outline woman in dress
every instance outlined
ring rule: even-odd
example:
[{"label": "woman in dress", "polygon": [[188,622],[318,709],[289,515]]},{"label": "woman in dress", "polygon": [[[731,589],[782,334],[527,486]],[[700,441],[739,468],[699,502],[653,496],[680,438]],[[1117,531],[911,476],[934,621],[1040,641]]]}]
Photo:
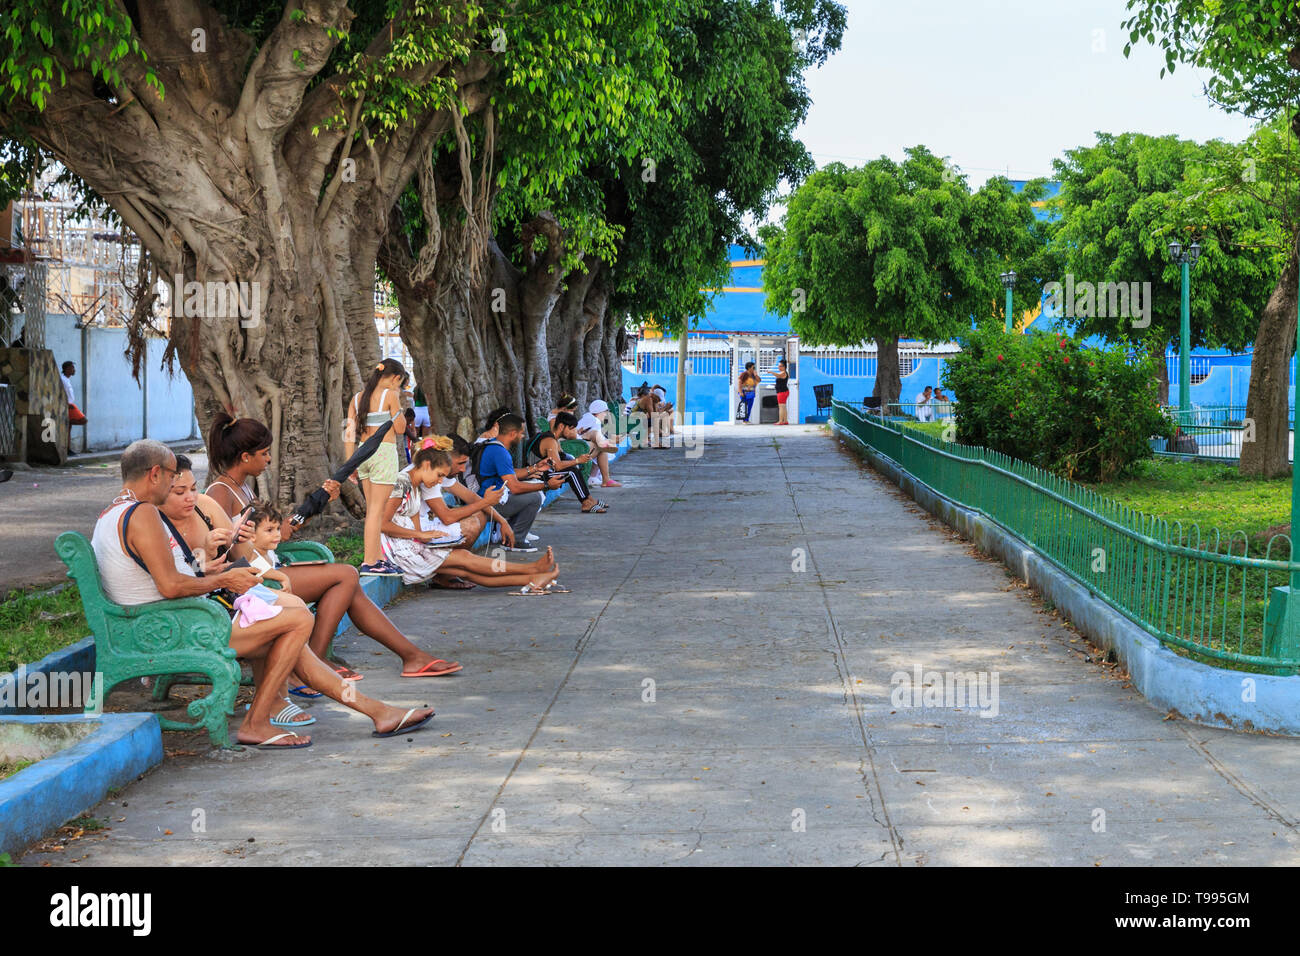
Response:
[{"label": "woman in dress", "polygon": [[385,511],[382,527],[382,548],[387,559],[402,569],[404,583],[414,584],[429,580],[437,573],[454,574],[471,582],[491,587],[518,587],[521,595],[536,595],[565,590],[556,583],[559,571],[552,549],[548,547],[542,557],[533,562],[512,565],[451,546],[439,546],[439,540],[456,541],[447,532],[424,527],[421,522],[425,489],[438,489],[451,471],[451,460],[447,452],[432,447],[419,450],[410,469],[399,473]]}]

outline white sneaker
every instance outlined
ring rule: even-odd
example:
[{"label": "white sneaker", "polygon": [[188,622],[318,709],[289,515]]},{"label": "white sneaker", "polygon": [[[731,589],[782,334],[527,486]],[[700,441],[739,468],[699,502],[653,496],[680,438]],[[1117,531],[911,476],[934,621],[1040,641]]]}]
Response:
[{"label": "white sneaker", "polygon": [[539,536],[531,533],[527,533],[525,541],[527,543],[532,543],[536,541],[540,540]]}]

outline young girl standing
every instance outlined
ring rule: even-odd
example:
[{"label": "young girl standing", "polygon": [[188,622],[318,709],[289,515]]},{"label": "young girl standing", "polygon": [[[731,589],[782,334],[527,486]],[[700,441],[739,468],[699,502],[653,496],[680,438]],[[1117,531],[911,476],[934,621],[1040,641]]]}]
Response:
[{"label": "young girl standing", "polygon": [[362,575],[401,577],[402,570],[384,559],[381,543],[381,530],[384,520],[384,512],[399,471],[397,437],[405,423],[400,401],[401,389],[409,377],[401,363],[389,357],[372,368],[364,390],[354,396],[349,408],[345,438],[345,451],[348,456],[378,428],[391,420],[395,424],[383,438],[378,450],[358,468],[355,474],[361,485],[366,501],[366,515],[364,527],[364,562],[359,570]]}]

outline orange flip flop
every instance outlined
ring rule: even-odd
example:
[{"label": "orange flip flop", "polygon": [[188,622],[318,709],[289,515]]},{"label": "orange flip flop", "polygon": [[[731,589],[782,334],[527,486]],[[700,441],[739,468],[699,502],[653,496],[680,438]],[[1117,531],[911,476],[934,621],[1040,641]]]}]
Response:
[{"label": "orange flip flop", "polygon": [[415,672],[408,673],[402,672],[400,676],[406,678],[414,678],[447,676],[463,670],[463,666],[455,662],[450,662],[440,659],[434,659]]}]

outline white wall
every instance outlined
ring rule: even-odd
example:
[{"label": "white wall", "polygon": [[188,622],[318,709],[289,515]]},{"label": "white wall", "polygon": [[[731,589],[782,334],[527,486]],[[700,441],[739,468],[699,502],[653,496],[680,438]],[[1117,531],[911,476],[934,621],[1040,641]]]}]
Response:
[{"label": "white wall", "polygon": [[[126,334],[124,329],[99,328],[75,329],[76,316],[51,314],[46,317],[45,347],[53,351],[58,364],[73,360],[78,370],[72,381],[78,404],[88,418],[88,425],[72,427],[72,451],[120,448],[141,437],[171,441],[199,435],[194,415],[192,390],[178,364],[173,378],[159,366],[167,343],[162,339],[149,339],[147,360],[142,367],[140,383],[131,376],[131,363],[125,353]],[[144,420],[146,405],[148,421]]]}]

